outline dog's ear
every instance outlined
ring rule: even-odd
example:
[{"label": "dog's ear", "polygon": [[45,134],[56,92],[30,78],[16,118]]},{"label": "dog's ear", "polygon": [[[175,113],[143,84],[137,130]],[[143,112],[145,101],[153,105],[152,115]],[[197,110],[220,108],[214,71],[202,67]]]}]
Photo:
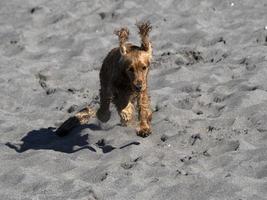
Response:
[{"label": "dog's ear", "polygon": [[124,27],[120,29],[114,31],[114,35],[115,34],[118,36],[119,40],[120,51],[122,55],[124,55],[127,53],[126,44],[127,40],[128,42],[129,32],[128,28]]},{"label": "dog's ear", "polygon": [[152,51],[151,43],[149,39],[149,33],[151,32],[152,28],[152,27],[149,21],[144,21],[146,22],[142,22],[136,23],[136,27],[137,26],[139,30],[139,34],[141,38],[141,49],[143,50],[151,53]]}]

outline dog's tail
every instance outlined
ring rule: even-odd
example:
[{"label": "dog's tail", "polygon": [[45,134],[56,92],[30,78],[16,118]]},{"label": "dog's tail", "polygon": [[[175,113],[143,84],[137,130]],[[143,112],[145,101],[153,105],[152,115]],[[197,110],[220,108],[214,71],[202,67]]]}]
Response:
[{"label": "dog's tail", "polygon": [[61,124],[61,126],[56,130],[56,134],[59,136],[63,136],[62,137],[66,135],[72,130],[77,127],[84,124],[88,123],[90,119],[95,117],[96,115],[96,113],[94,109],[88,106],[81,110],[73,116],[71,117]]}]

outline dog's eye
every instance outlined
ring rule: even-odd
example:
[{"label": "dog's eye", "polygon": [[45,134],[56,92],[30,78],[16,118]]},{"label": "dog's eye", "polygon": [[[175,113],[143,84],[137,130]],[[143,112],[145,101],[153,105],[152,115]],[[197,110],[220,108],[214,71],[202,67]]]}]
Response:
[{"label": "dog's eye", "polygon": [[146,70],[148,68],[145,66],[141,69]]},{"label": "dog's eye", "polygon": [[134,68],[132,67],[131,67],[127,70],[130,72],[134,72]]}]

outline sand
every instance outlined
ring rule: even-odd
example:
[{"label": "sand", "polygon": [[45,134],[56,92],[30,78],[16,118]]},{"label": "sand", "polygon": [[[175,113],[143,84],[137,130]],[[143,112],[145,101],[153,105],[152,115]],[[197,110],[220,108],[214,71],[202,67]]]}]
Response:
[{"label": "sand", "polygon": [[[147,1],[47,0],[1,0],[0,5],[0,181],[0,198],[7,200],[27,199],[44,200],[48,199],[115,200],[135,199],[142,200],[262,200],[267,199],[267,124],[267,2],[263,0],[226,1],[214,0]],[[153,134],[146,138],[137,137],[133,128],[120,127],[118,115],[112,106],[112,119],[106,124],[100,124],[96,119],[87,125],[76,129],[66,137],[57,137],[54,132],[59,125],[78,110],[87,104],[97,107],[99,100],[98,96],[99,84],[98,74],[103,59],[110,49],[118,45],[116,36],[112,34],[114,29],[123,26],[128,26],[131,33],[130,40],[135,43],[139,42],[134,24],[141,20],[150,20],[154,28],[151,34],[154,51],[154,55],[149,78],[149,84],[153,113]]]}]

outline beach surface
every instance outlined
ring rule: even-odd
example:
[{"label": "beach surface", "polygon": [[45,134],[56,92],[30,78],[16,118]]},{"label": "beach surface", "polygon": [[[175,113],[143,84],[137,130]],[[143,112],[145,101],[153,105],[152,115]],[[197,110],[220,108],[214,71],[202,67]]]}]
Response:
[{"label": "beach surface", "polygon": [[[135,1],[87,0],[0,0],[0,198],[7,200],[77,200],[235,200],[267,200],[267,4],[266,0],[235,0],[231,1],[211,0],[141,0]],[[113,105],[111,121],[101,125],[96,119],[92,119],[89,124],[77,128],[65,137],[58,137],[55,133],[56,128],[65,120],[72,116],[80,109],[89,104],[95,108],[99,107],[99,72],[103,59],[111,49],[118,46],[118,39],[113,33],[115,28],[126,26],[130,29],[130,42],[140,45],[135,22],[149,20],[153,27],[151,38],[153,46],[153,57],[149,77],[149,90],[153,112],[152,128],[154,132],[148,138],[137,137],[134,127],[121,127],[119,118]]]}]

